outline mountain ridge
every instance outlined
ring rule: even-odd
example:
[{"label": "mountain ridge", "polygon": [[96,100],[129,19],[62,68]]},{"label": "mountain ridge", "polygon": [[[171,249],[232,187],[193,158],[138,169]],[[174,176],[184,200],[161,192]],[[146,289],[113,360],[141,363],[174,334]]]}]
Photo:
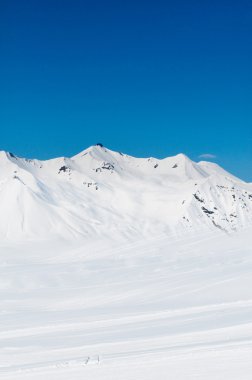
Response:
[{"label": "mountain ridge", "polygon": [[147,236],[154,234],[171,232],[182,233],[186,230],[203,229],[218,229],[229,233],[252,224],[252,186],[229,173],[216,164],[205,161],[197,163],[181,153],[175,156],[162,159],[150,158],[136,158],[120,152],[114,152],[99,144],[90,147],[71,157],[61,157],[45,160],[20,158],[11,153],[0,151],[0,236],[7,239],[50,238],[57,236],[68,238],[92,238],[106,235],[110,233],[127,238],[133,234]]}]

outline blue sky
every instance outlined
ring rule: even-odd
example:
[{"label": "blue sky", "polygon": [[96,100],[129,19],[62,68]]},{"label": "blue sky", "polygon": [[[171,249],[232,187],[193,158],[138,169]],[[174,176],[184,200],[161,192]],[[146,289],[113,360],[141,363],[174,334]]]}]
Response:
[{"label": "blue sky", "polygon": [[155,156],[160,158],[182,152],[197,161],[202,154],[217,156],[209,158],[245,180],[252,182],[252,1],[179,1],[148,1],[22,0],[1,0],[0,7],[0,149],[11,151],[20,156],[46,158],[65,155],[70,156],[99,141],[109,148],[137,156]]}]

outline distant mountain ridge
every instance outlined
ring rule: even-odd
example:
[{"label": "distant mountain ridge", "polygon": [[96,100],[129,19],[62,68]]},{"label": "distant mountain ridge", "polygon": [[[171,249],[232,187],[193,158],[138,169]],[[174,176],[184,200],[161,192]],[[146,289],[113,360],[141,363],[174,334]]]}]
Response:
[{"label": "distant mountain ridge", "polygon": [[244,182],[227,172],[216,164],[208,162],[195,163],[182,154],[160,160],[155,158],[135,158],[122,153],[110,151],[99,143],[70,158],[61,157],[44,161],[20,158],[11,153],[0,151],[0,238],[13,240],[60,237],[67,239],[81,237],[118,236],[147,235],[174,232],[180,233],[186,230],[215,229],[231,232],[252,224],[252,185]]}]

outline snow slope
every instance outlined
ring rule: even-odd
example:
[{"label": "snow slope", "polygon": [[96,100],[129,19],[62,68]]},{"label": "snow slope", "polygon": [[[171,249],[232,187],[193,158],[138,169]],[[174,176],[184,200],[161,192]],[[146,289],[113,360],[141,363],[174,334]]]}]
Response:
[{"label": "snow slope", "polygon": [[215,164],[205,162],[195,163],[182,154],[162,160],[152,158],[140,159],[114,152],[100,146],[94,146],[71,158],[60,158],[44,161],[22,159],[3,151],[0,156],[0,380],[148,380],[157,379],[196,380],[250,380],[252,370],[252,186],[236,178]]},{"label": "snow slope", "polygon": [[43,243],[26,242],[22,244],[1,243],[0,289],[0,380],[81,379],[94,380],[173,379],[180,380],[191,379],[232,379],[247,380],[251,379],[252,359],[252,228],[228,235],[219,230],[205,233],[186,233],[182,236],[162,235],[145,239],[132,240],[127,243],[113,243],[105,240],[65,242]]},{"label": "snow slope", "polygon": [[182,232],[189,229],[219,229],[228,232],[250,225],[252,221],[252,186],[236,178],[215,164],[205,162],[195,163],[182,154],[161,160],[153,158],[144,159],[136,158],[112,151],[100,146],[93,146],[71,158],[59,158],[46,161],[30,160],[19,158],[10,153],[0,152],[0,235],[2,239],[8,239],[47,238],[57,236],[67,238],[75,237],[107,236],[108,230],[113,234],[126,238],[134,236],[146,236],[159,233]]}]

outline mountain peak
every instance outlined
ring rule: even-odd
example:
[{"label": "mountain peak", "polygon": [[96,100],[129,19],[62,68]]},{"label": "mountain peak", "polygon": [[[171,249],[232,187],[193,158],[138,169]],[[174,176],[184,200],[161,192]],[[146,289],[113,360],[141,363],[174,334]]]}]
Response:
[{"label": "mountain peak", "polygon": [[252,224],[252,187],[234,177],[216,164],[204,162],[195,163],[183,153],[163,159],[149,158],[137,158],[110,150],[99,143],[88,148],[71,158],[60,158],[44,161],[21,159],[8,152],[0,151],[0,237],[6,238],[25,237],[49,237],[48,226],[51,234],[67,237],[107,235],[109,230],[118,235],[129,236],[133,234],[150,234],[198,229],[219,229],[228,232]]},{"label": "mountain peak", "polygon": [[0,159],[12,158],[16,158],[16,156],[12,153],[7,151],[1,150],[0,153]]}]

